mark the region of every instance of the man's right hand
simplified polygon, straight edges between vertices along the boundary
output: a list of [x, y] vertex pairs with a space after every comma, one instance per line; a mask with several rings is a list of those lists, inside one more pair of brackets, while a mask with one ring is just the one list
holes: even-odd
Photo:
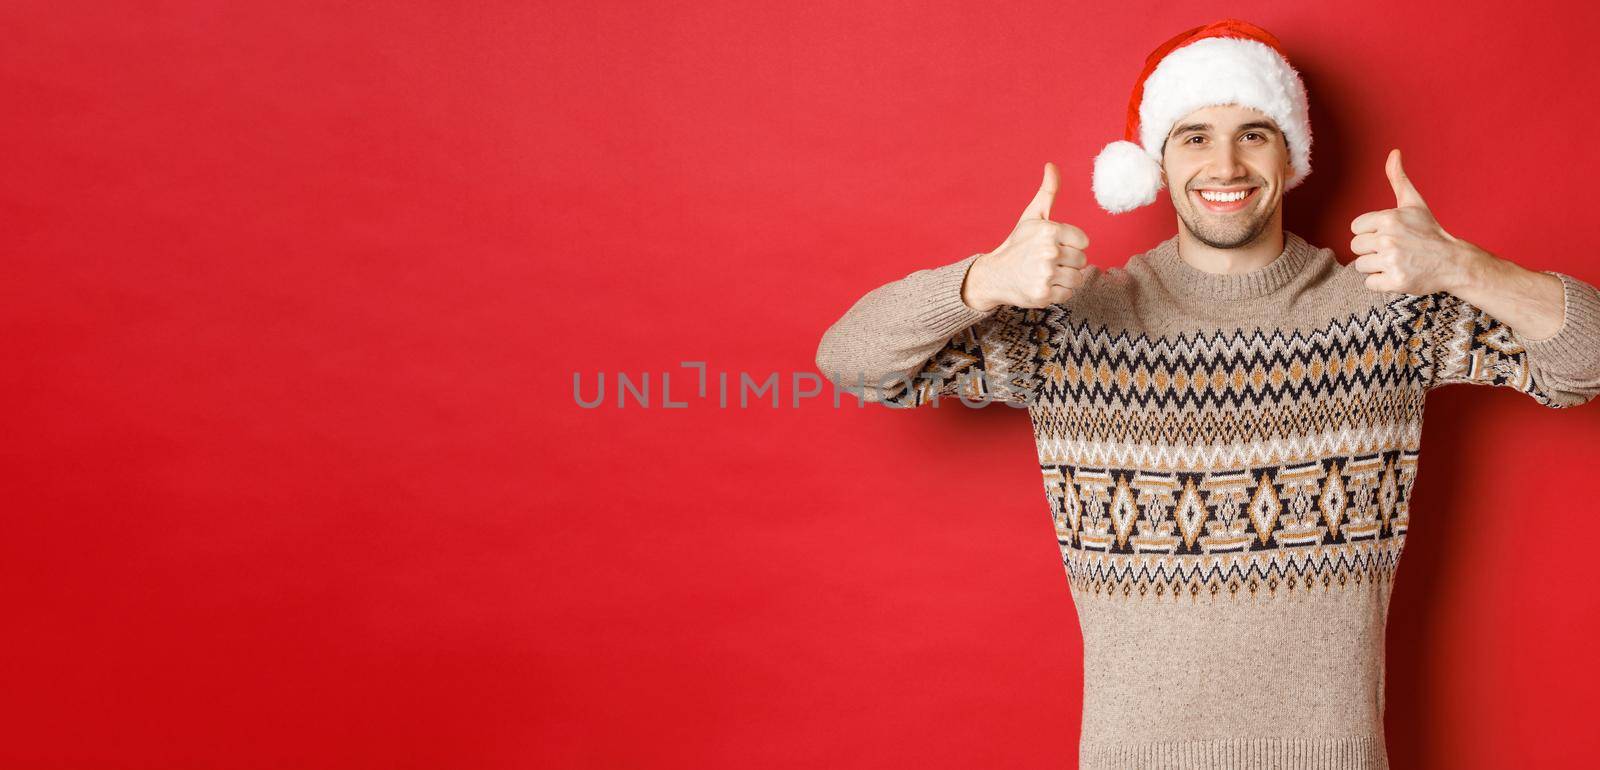
[[1043, 183], [1012, 232], [998, 248], [978, 257], [970, 267], [963, 286], [962, 299], [969, 307], [985, 312], [1001, 305], [1040, 309], [1064, 301], [1086, 280], [1080, 269], [1087, 265], [1085, 250], [1090, 242], [1080, 228], [1049, 220], [1050, 210], [1059, 185], [1058, 171], [1053, 163], [1046, 162]]

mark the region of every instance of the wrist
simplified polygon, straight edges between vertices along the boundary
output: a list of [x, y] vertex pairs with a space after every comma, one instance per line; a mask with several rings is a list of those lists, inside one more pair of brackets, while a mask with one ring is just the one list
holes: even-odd
[[961, 291], [961, 300], [969, 307], [978, 312], [988, 312], [999, 305], [985, 294], [986, 283], [985, 276], [990, 255], [986, 253], [980, 255], [970, 264], [964, 279]]
[[1459, 241], [1460, 253], [1456, 260], [1456, 271], [1445, 290], [1457, 295], [1470, 294], [1488, 285], [1495, 283], [1493, 277], [1503, 261], [1486, 250], [1464, 241]]

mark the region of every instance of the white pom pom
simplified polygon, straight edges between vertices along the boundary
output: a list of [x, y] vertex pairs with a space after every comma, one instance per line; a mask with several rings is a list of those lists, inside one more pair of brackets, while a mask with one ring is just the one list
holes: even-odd
[[1120, 140], [1108, 144], [1094, 159], [1092, 186], [1095, 198], [1102, 208], [1113, 214], [1122, 213], [1152, 203], [1163, 186], [1160, 165], [1138, 145], [1128, 141]]

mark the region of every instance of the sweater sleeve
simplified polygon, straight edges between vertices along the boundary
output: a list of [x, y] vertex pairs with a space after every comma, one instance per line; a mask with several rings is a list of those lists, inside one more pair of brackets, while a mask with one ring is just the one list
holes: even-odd
[[1554, 335], [1540, 339], [1528, 339], [1476, 306], [1444, 291], [1430, 296], [1433, 301], [1424, 333], [1429, 388], [1458, 383], [1512, 387], [1549, 408], [1565, 408], [1584, 404], [1600, 393], [1600, 289], [1564, 273], [1545, 271], [1560, 278], [1564, 287], [1562, 323]]
[[979, 255], [975, 254], [949, 265], [917, 271], [866, 293], [824, 332], [815, 357], [818, 370], [844, 392], [859, 393], [866, 400], [896, 407], [915, 407], [944, 396], [961, 397], [971, 402], [998, 401], [1016, 405], [1031, 404], [1038, 387], [1036, 375], [1043, 357], [1044, 320], [1050, 311], [1001, 306], [982, 313], [970, 307], [960, 297], [967, 271]]

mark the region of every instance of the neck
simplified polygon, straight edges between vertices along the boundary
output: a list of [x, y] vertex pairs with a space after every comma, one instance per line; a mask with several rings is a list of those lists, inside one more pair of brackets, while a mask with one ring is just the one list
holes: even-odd
[[1234, 248], [1217, 248], [1200, 241], [1180, 219], [1178, 223], [1178, 255], [1186, 263], [1200, 271], [1218, 274], [1236, 274], [1254, 271], [1273, 262], [1284, 250], [1284, 238], [1280, 211], [1274, 213], [1266, 229], [1253, 242]]
[[[1165, 288], [1173, 294], [1213, 302], [1249, 302], [1271, 297], [1305, 273], [1309, 264], [1313, 273], [1323, 268], [1323, 263], [1332, 261], [1332, 251], [1311, 246], [1293, 233], [1274, 228], [1271, 234], [1282, 243], [1282, 250], [1268, 258], [1256, 258], [1252, 263], [1237, 259], [1234, 251], [1243, 253], [1245, 249], [1221, 250], [1228, 263], [1218, 270], [1204, 269], [1195, 266], [1179, 252], [1181, 235], [1175, 235], [1147, 253], [1148, 262]], [[1254, 264], [1253, 269], [1240, 268], [1246, 264]]]

